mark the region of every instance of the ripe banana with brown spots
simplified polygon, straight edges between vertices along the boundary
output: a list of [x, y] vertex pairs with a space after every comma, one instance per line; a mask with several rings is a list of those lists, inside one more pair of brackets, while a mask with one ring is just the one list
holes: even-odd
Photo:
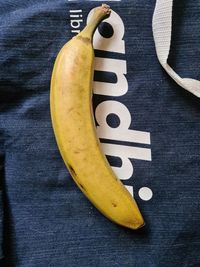
[[122, 183], [115, 175], [106, 158], [101, 149], [100, 143], [97, 136], [92, 107], [92, 91], [94, 51], [92, 43], [92, 38], [95, 30], [99, 24], [104, 18], [108, 17], [111, 11], [108, 5], [103, 5], [94, 9], [93, 14], [88, 24], [81, 32], [66, 43], [60, 51], [56, 59], [53, 70], [51, 82], [50, 102], [52, 122], [57, 143], [63, 159], [72, 177], [80, 189], [99, 211], [103, 213], [107, 218], [120, 225], [133, 229], [137, 229], [144, 225], [144, 221], [142, 216], [135, 201]]

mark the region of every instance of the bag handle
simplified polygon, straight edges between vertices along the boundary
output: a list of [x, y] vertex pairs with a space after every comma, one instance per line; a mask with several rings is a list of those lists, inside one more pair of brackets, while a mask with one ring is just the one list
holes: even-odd
[[165, 70], [171, 77], [173, 79], [182, 87], [193, 94], [198, 97], [200, 97], [200, 81], [194, 79], [188, 78], [182, 78], [169, 66], [167, 62], [169, 54], [171, 42], [172, 24], [172, 16], [173, 4], [173, 0], [157, 0], [153, 16], [152, 25], [153, 34], [156, 50], [157, 56], [160, 63]]

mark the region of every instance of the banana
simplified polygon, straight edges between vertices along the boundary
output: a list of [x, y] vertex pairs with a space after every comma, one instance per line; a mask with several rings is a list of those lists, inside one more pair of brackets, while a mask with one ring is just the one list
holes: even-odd
[[100, 143], [97, 136], [91, 103], [92, 93], [94, 50], [92, 44], [92, 38], [95, 30], [99, 24], [104, 18], [108, 17], [111, 11], [108, 5], [103, 5], [94, 9], [93, 14], [88, 24], [81, 32], [66, 43], [60, 51], [55, 62], [52, 74], [50, 96], [50, 104], [52, 123], [57, 143], [63, 159], [73, 179], [80, 189], [99, 211], [112, 221], [120, 225], [133, 229], [141, 228], [145, 223], [142, 216], [135, 201], [122, 183], [114, 173], [101, 149]]

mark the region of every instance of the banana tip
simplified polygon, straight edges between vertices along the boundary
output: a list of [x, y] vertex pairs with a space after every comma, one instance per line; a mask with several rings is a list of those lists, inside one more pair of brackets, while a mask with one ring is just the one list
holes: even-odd
[[110, 6], [106, 4], [102, 4], [102, 6], [100, 7], [103, 12], [107, 15], [110, 15], [111, 11]]
[[146, 225], [144, 221], [137, 229], [139, 229], [145, 226]]

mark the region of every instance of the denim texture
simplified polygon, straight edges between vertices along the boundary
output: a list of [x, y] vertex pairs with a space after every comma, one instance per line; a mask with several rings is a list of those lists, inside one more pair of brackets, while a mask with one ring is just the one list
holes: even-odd
[[[133, 160], [134, 174], [126, 183], [134, 187], [134, 194], [146, 222], [146, 226], [137, 232], [115, 225], [99, 213], [83, 195], [72, 180], [61, 158], [55, 139], [51, 124], [49, 98], [51, 73], [56, 56], [60, 49], [72, 36], [70, 25], [69, 9], [82, 9], [84, 21], [90, 9], [102, 3], [94, 1], [79, 1], [69, 2], [65, 0], [29, 0], [0, 1], [1, 20], [0, 25], [0, 171], [1, 176], [0, 189], [0, 218], [1, 266], [32, 267], [79, 267], [112, 267], [116, 266], [137, 267], [200, 267], [200, 105], [199, 100], [176, 84], [162, 69], [157, 59], [153, 40], [151, 24], [155, 1], [137, 0], [123, 0], [119, 2], [108, 2], [123, 20], [125, 31], [124, 37], [126, 54], [95, 52], [99, 56], [127, 60], [127, 79], [129, 87], [128, 92], [120, 97], [94, 95], [94, 110], [101, 101], [112, 100], [121, 102], [128, 108], [132, 118], [131, 129], [150, 132], [152, 161]], [[200, 2], [193, 0], [174, 1], [172, 44], [169, 62], [181, 76], [194, 78], [200, 80]], [[153, 194], [151, 201], [144, 201], [139, 198], [138, 191], [143, 186], [151, 187]]]

